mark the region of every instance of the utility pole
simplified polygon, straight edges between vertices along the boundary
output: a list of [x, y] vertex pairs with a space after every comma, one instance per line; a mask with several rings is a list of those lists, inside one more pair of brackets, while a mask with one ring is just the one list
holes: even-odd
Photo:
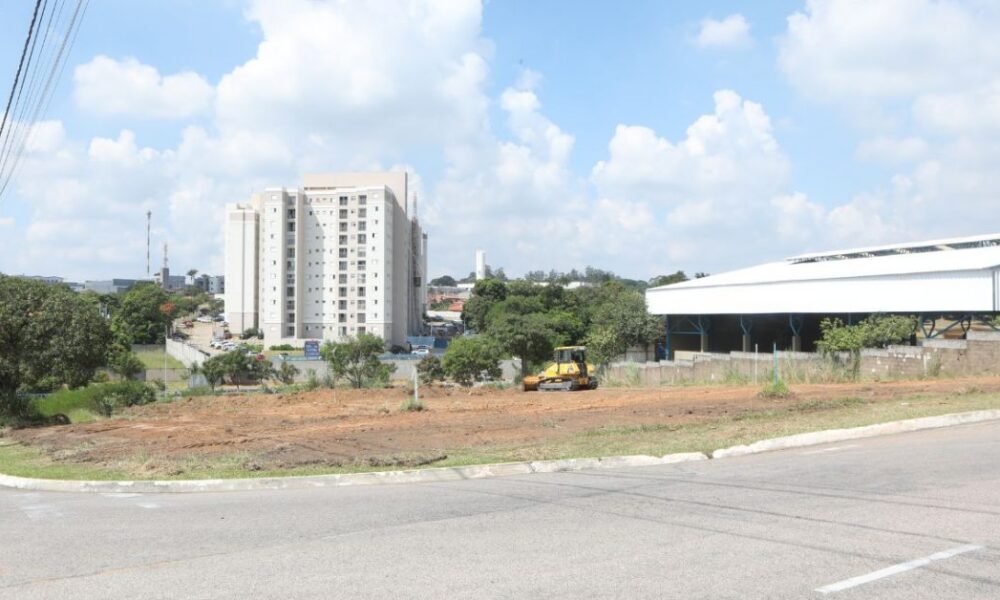
[[151, 210], [147, 210], [146, 216], [147, 218], [146, 261], [147, 278], [151, 275], [150, 270], [150, 248], [151, 240], [150, 236], [151, 222]]

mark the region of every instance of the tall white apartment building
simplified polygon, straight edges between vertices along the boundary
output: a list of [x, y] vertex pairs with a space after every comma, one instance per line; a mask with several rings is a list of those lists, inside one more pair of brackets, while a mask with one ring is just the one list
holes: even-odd
[[[427, 239], [416, 218], [407, 213], [408, 180], [405, 172], [306, 174], [302, 189], [269, 188], [255, 195], [249, 203], [227, 206], [226, 309], [231, 328], [237, 331], [256, 326], [263, 331], [266, 345], [286, 343], [300, 345], [305, 340], [339, 340], [362, 333], [374, 333], [392, 344], [403, 344], [407, 335], [420, 334], [426, 305], [426, 261]], [[248, 214], [256, 215], [256, 242], [252, 244], [243, 242], [253, 220]], [[244, 291], [255, 290], [252, 300]], [[249, 311], [255, 317], [252, 321], [245, 316]]]

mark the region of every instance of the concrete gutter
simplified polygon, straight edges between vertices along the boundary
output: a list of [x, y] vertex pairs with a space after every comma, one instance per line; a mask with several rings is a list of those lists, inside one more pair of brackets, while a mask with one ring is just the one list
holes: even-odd
[[278, 490], [401, 483], [445, 482], [515, 475], [590, 470], [601, 470], [672, 464], [730, 457], [885, 435], [994, 420], [1000, 420], [1000, 410], [986, 410], [906, 420], [848, 429], [827, 430], [759, 441], [754, 443], [715, 450], [709, 455], [700, 452], [678, 453], [659, 457], [646, 455], [534, 461], [453, 467], [327, 475], [234, 479], [103, 481], [60, 480], [25, 478], [0, 474], [0, 487], [35, 491], [118, 493], [174, 493]]
[[119, 493], [160, 493], [221, 492], [295, 489], [400, 483], [444, 482], [514, 475], [568, 471], [608, 469], [669, 464], [709, 459], [703, 452], [673, 454], [660, 457], [644, 455], [598, 458], [566, 459], [408, 470], [324, 475], [234, 479], [176, 480], [92, 481], [59, 480], [26, 478], [0, 474], [0, 487], [34, 491]]
[[716, 459], [836, 442], [929, 429], [945, 427], [1000, 419], [1000, 410], [986, 410], [911, 419], [846, 429], [838, 429], [807, 433], [759, 441], [748, 445], [740, 445], [716, 450], [711, 453], [711, 458]]

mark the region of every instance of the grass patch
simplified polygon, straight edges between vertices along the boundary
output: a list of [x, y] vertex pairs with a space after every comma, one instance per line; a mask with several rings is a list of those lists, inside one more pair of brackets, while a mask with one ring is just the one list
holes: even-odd
[[[408, 468], [404, 464], [423, 465], [427, 467], [460, 466], [502, 462], [642, 454], [657, 456], [679, 452], [706, 451], [765, 439], [821, 430], [856, 427], [891, 421], [952, 413], [1000, 408], [1000, 393], [985, 393], [973, 387], [946, 395], [915, 395], [886, 399], [869, 399], [854, 397], [798, 403], [780, 408], [765, 408], [688, 423], [654, 423], [638, 424], [616, 423], [527, 446], [460, 447], [447, 449], [423, 461], [420, 456], [379, 458], [363, 457], [345, 465], [312, 465], [276, 470], [257, 466], [251, 453], [234, 453], [209, 457], [165, 458], [138, 454], [123, 457], [114, 464], [102, 465], [72, 462], [69, 454], [58, 460], [41, 451], [0, 437], [0, 472], [27, 477], [67, 479], [184, 479], [260, 477], [365, 472]], [[555, 424], [542, 422], [543, 428]]]
[[164, 369], [164, 360], [166, 359], [167, 369], [185, 369], [184, 365], [179, 361], [165, 352], [165, 350], [159, 349], [155, 350], [144, 350], [134, 352], [147, 370]]
[[790, 393], [786, 383], [780, 379], [776, 379], [765, 384], [759, 395], [762, 398], [783, 398], [788, 397]]

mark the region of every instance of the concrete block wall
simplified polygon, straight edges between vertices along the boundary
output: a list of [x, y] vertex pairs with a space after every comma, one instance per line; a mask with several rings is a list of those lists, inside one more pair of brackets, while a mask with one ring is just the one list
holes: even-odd
[[[923, 340], [921, 346], [893, 346], [883, 349], [862, 350], [859, 365], [859, 377], [868, 380], [897, 379], [913, 379], [926, 376], [955, 375], [1000, 374], [1000, 332], [985, 332], [969, 331], [966, 340]], [[774, 365], [774, 355], [737, 352], [728, 354], [688, 353], [689, 360], [650, 362], [618, 362], [609, 366], [603, 375], [604, 381], [633, 382], [649, 387], [693, 382], [764, 381], [771, 376]], [[784, 380], [793, 382], [830, 381], [848, 375], [852, 357], [846, 353], [837, 356], [840, 367], [829, 358], [815, 353], [778, 351], [777, 359], [779, 372]]]

